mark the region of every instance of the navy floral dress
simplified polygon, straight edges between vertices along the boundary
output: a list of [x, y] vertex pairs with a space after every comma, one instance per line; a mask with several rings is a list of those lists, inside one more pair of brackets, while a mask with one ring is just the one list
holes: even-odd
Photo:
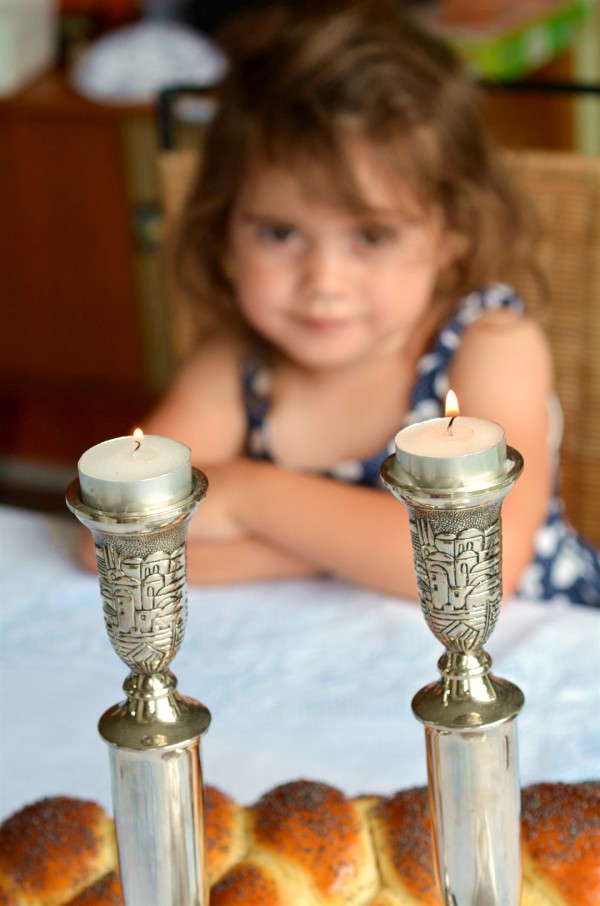
[[[538, 531], [535, 540], [535, 557], [524, 573], [517, 592], [517, 596], [546, 601], [561, 600], [576, 604], [600, 607], [600, 553], [578, 535], [565, 519], [563, 504], [557, 492], [550, 502], [546, 522]], [[417, 365], [417, 378], [411, 394], [411, 408], [400, 427], [442, 415], [449, 384], [448, 373], [453, 356], [460, 344], [463, 331], [486, 311], [506, 307], [519, 312], [524, 311], [524, 303], [511, 287], [495, 283], [484, 290], [472, 293], [461, 301], [454, 314], [441, 329], [426, 354], [422, 356]], [[272, 460], [268, 444], [267, 419], [271, 401], [270, 372], [264, 362], [249, 358], [242, 367], [243, 392], [247, 418], [246, 454], [253, 458]], [[365, 460], [350, 460], [340, 463], [326, 473], [331, 478], [381, 488], [380, 467], [383, 460], [396, 450], [393, 438], [384, 450]], [[555, 424], [557, 463], [560, 438], [560, 407], [555, 399]]]

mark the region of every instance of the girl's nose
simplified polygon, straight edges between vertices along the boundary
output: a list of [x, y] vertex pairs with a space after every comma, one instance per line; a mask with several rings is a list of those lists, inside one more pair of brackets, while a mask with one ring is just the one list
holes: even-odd
[[344, 257], [338, 248], [315, 246], [307, 250], [304, 255], [302, 276], [303, 288], [309, 299], [334, 298], [343, 294], [348, 275], [348, 262], [344, 262]]

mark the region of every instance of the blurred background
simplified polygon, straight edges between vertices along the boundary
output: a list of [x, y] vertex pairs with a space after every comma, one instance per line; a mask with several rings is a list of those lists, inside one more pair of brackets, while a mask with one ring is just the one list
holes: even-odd
[[[165, 388], [176, 365], [177, 351], [171, 323], [163, 254], [164, 218], [159, 175], [160, 149], [156, 97], [162, 89], [179, 82], [216, 83], [226, 64], [227, 46], [239, 25], [271, 4], [262, 0], [0, 0], [0, 203], [0, 289], [2, 304], [0, 343], [0, 502], [63, 511], [64, 488], [75, 474], [77, 459], [90, 445], [130, 432]], [[600, 103], [597, 96], [565, 91], [564, 86], [600, 82], [600, 15], [597, 0], [456, 0], [413, 2], [422, 15], [430, 18], [470, 63], [478, 80], [523, 83], [520, 90], [486, 87], [486, 118], [505, 147], [577, 150], [587, 155], [600, 155]], [[528, 83], [557, 83], [557, 91], [526, 90]]]

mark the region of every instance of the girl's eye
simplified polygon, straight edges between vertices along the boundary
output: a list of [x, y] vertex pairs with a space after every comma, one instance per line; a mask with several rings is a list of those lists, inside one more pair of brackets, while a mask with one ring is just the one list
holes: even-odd
[[368, 247], [378, 247], [386, 244], [394, 240], [396, 236], [395, 231], [388, 227], [374, 225], [361, 228], [358, 233], [359, 242]]
[[258, 229], [259, 236], [262, 240], [275, 243], [285, 243], [290, 241], [297, 236], [297, 231], [292, 227], [283, 223], [277, 223], [265, 223], [259, 224]]

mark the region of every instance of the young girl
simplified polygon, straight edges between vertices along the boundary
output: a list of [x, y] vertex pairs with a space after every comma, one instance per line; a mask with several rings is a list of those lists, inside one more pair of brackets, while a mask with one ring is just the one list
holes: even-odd
[[417, 598], [407, 513], [380, 484], [379, 467], [403, 424], [441, 415], [448, 387], [456, 391], [463, 414], [497, 421], [526, 460], [524, 473], [503, 503], [503, 583], [506, 596], [521, 591], [538, 598], [562, 596], [581, 603], [600, 604], [600, 567], [597, 555], [563, 525], [556, 510], [552, 371], [547, 341], [506, 281], [527, 252], [522, 211], [481, 128], [477, 91], [451, 51], [408, 20], [395, 3], [326, 2], [285, 14], [271, 35], [266, 27], [235, 54], [220, 94], [219, 108], [203, 145], [202, 166], [185, 212], [180, 245], [181, 272], [206, 317], [201, 343], [143, 430], [176, 438], [191, 446], [194, 463], [209, 476], [209, 493], [189, 531], [189, 581], [211, 583], [330, 574], [392, 594]]

